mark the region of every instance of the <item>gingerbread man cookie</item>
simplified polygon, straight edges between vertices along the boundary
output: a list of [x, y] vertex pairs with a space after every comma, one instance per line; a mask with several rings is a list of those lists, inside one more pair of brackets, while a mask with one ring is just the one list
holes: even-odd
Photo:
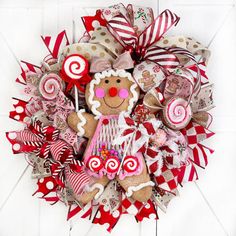
[[155, 80], [154, 82], [155, 76], [155, 75], [150, 73], [150, 71], [146, 70], [145, 69], [142, 73], [142, 78], [139, 80], [141, 84], [142, 82], [144, 86], [144, 90], [148, 90], [154, 86], [155, 84]]
[[71, 113], [68, 118], [68, 122], [71, 128], [78, 132], [79, 135], [88, 138], [88, 144], [84, 156], [85, 170], [94, 180], [95, 184], [87, 189], [82, 195], [77, 196], [77, 200], [83, 203], [87, 203], [93, 199], [97, 199], [102, 193], [105, 187], [111, 180], [116, 179], [126, 193], [127, 196], [139, 201], [144, 202], [148, 200], [151, 196], [153, 183], [150, 179], [143, 156], [140, 152], [132, 156], [128, 144], [123, 145], [114, 145], [114, 141], [118, 134], [119, 130], [118, 119], [121, 112], [131, 113], [131, 112], [139, 97], [139, 87], [133, 79], [130, 73], [123, 70], [108, 70], [101, 73], [96, 73], [90, 83], [87, 85], [85, 95], [87, 104], [92, 113], [88, 113], [83, 110]]

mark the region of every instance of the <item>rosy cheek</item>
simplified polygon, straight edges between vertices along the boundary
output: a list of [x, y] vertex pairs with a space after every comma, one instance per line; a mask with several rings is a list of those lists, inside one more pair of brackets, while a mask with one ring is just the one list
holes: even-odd
[[97, 98], [101, 98], [105, 97], [105, 92], [103, 88], [96, 88], [95, 93], [95, 94]]
[[129, 95], [129, 93], [127, 89], [125, 89], [123, 88], [119, 90], [119, 97], [124, 99], [128, 97]]

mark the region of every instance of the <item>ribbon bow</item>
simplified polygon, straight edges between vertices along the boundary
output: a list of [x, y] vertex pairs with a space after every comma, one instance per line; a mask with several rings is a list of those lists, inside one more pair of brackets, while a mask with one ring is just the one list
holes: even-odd
[[[171, 68], [176, 67], [179, 63], [177, 57], [172, 53], [166, 49], [155, 46], [155, 43], [159, 41], [166, 32], [173, 26], [177, 24], [180, 18], [175, 14], [168, 10], [163, 11], [156, 19], [151, 18], [150, 20], [143, 20], [143, 28], [141, 33], [137, 31], [136, 21], [135, 20], [141, 16], [145, 18], [150, 14], [150, 8], [142, 8], [143, 11], [141, 15], [134, 16], [133, 6], [129, 5], [127, 10], [121, 3], [112, 7], [106, 8], [102, 10], [103, 15], [107, 22], [107, 27], [110, 32], [116, 39], [125, 49], [131, 53], [133, 59], [138, 63], [147, 60], [152, 61], [160, 65], [165, 68]], [[139, 13], [137, 11], [134, 13]]]
[[118, 121], [118, 125], [120, 129], [119, 133], [116, 139], [114, 140], [113, 145], [125, 145], [125, 143], [130, 142], [131, 150], [131, 155], [133, 155], [138, 152], [145, 151], [147, 145], [151, 136], [154, 135], [158, 127], [160, 126], [161, 122], [156, 120], [155, 118], [152, 118], [142, 123], [139, 123], [135, 121], [130, 117], [124, 113], [120, 113]]
[[28, 129], [18, 132], [13, 132], [7, 133], [7, 137], [13, 146], [13, 153], [34, 153], [37, 157], [46, 159], [52, 157], [50, 160], [50, 164], [52, 175], [59, 183], [61, 185], [63, 185], [63, 178], [62, 171], [64, 167], [70, 165], [70, 168], [75, 171], [80, 171], [82, 164], [73, 158], [73, 149], [64, 141], [59, 138], [59, 130], [58, 130], [52, 126], [48, 125], [49, 126], [43, 126], [42, 122], [36, 119], [29, 125]]
[[91, 62], [90, 68], [90, 72], [92, 73], [103, 72], [101, 71], [112, 69], [112, 68], [117, 69], [130, 69], [134, 67], [134, 63], [129, 52], [127, 51], [120, 55], [119, 55], [113, 63], [109, 60], [104, 58], [94, 57]]

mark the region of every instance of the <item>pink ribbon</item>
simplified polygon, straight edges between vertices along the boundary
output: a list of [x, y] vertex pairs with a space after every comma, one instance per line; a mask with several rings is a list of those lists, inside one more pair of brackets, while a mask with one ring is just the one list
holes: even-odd
[[129, 52], [127, 51], [122, 54], [112, 63], [108, 60], [103, 58], [96, 57], [92, 59], [90, 67], [90, 72], [92, 73], [103, 72], [101, 71], [112, 69], [112, 68], [117, 69], [130, 69], [134, 67], [134, 63]]

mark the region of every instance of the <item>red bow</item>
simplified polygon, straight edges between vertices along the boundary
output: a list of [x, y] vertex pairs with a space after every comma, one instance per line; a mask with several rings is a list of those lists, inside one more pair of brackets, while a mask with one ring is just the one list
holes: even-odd
[[37, 157], [44, 158], [50, 158], [52, 176], [57, 179], [62, 186], [63, 178], [62, 171], [66, 165], [69, 165], [72, 170], [77, 172], [81, 170], [82, 164], [78, 161], [74, 159], [73, 153], [73, 149], [64, 141], [59, 138], [59, 130], [51, 126], [44, 126], [39, 120], [35, 119], [29, 126], [28, 129], [18, 132], [11, 132], [7, 133], [7, 137], [10, 142], [13, 146], [12, 147], [14, 153], [34, 153]]

